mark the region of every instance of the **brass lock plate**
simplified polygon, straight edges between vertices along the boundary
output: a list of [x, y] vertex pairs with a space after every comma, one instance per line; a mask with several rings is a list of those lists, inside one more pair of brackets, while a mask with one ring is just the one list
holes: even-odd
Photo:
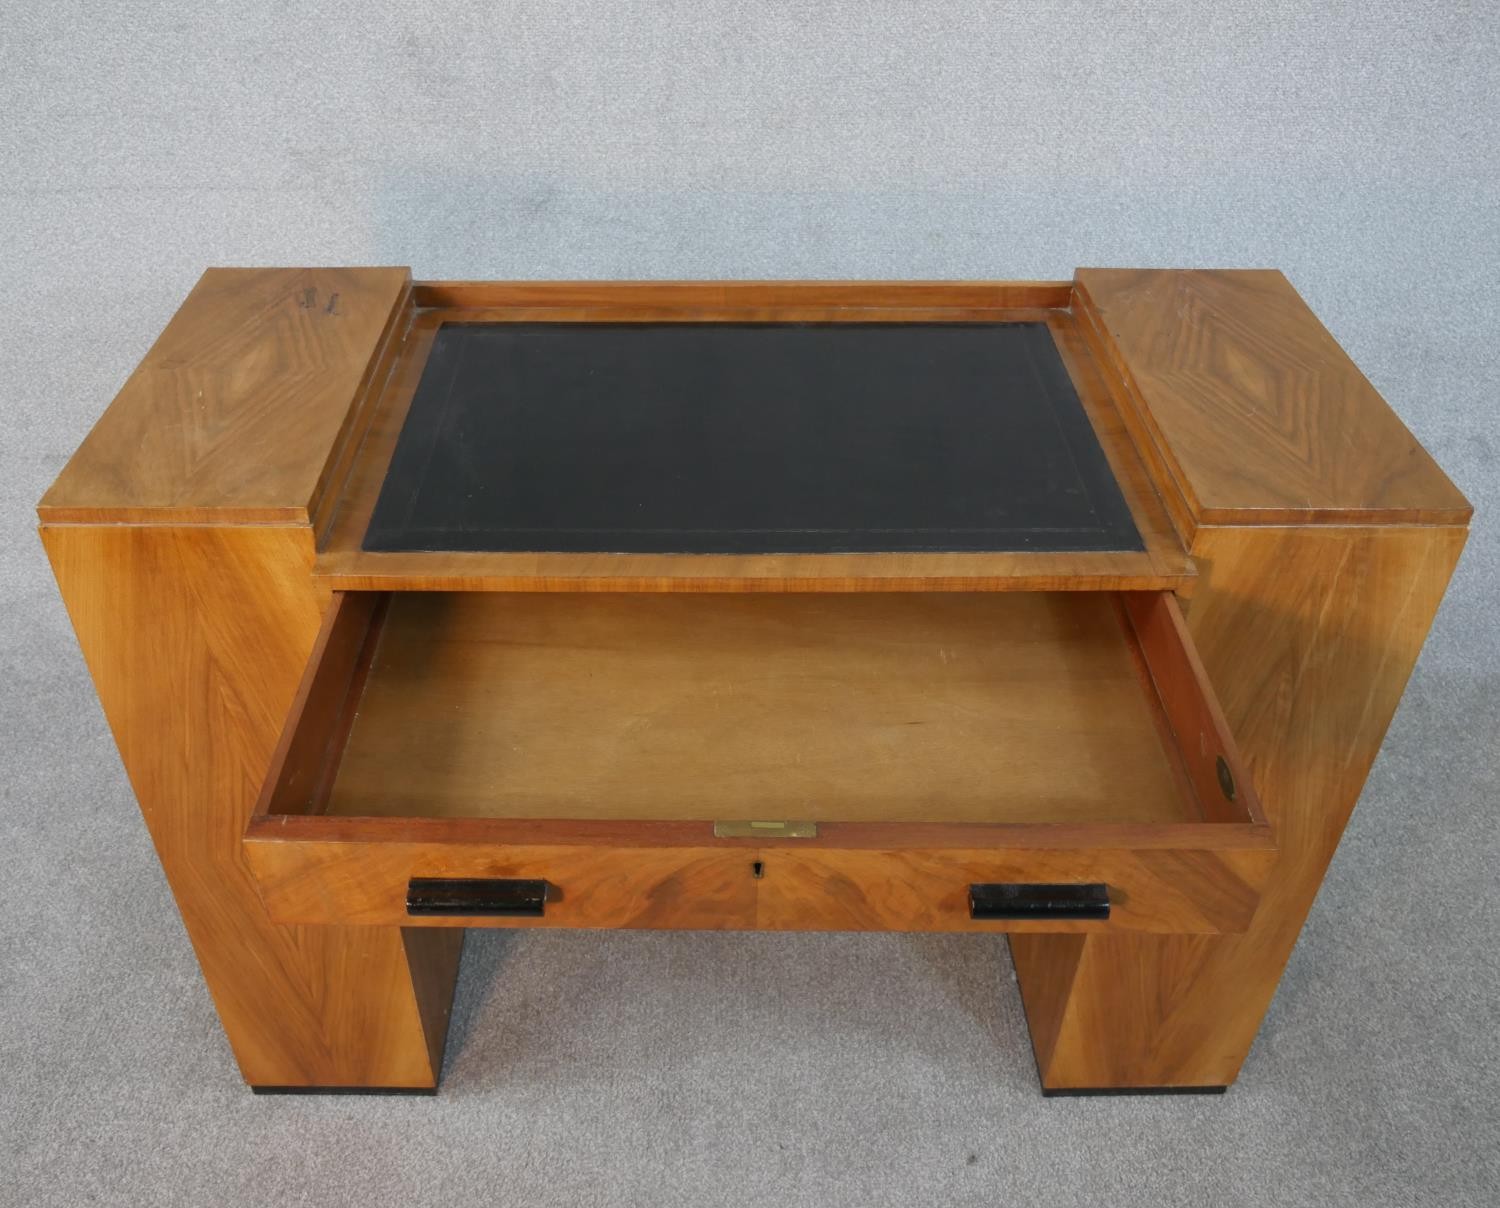
[[713, 825], [714, 836], [718, 838], [760, 838], [767, 839], [790, 838], [815, 838], [817, 834], [817, 823], [804, 821], [715, 821]]

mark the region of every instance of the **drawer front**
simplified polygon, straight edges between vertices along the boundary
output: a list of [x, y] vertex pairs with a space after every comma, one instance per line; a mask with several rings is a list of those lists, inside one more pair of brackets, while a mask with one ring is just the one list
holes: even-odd
[[[333, 838], [292, 838], [248, 840], [246, 850], [271, 917], [277, 922], [422, 926], [541, 926], [587, 928], [719, 929], [755, 927], [756, 891], [751, 852], [691, 848], [615, 849], [592, 846], [516, 847], [484, 842], [350, 841]], [[543, 881], [548, 886], [541, 916], [425, 914], [408, 908], [413, 881], [429, 879], [473, 881]]]
[[[369, 824], [328, 819], [286, 819], [252, 834], [245, 846], [270, 914], [278, 922], [423, 926], [536, 926], [605, 928], [824, 930], [1213, 933], [1242, 931], [1249, 925], [1274, 857], [1266, 850], [1039, 848], [890, 851], [799, 845], [797, 839], [756, 846], [736, 844], [647, 848], [587, 843], [553, 846], [507, 845], [484, 836], [485, 823], [442, 824], [447, 834], [437, 841], [344, 837], [337, 834]], [[426, 913], [408, 906], [413, 880], [450, 879], [472, 882], [543, 881], [548, 889], [541, 915]], [[1066, 906], [1008, 918], [974, 917], [970, 898], [975, 886], [1103, 886], [1108, 904], [1107, 918], [1071, 918]], [[454, 838], [454, 826], [475, 831], [473, 839]]]
[[[1022, 849], [896, 852], [851, 850], [783, 851], [765, 855], [757, 905], [758, 926], [774, 930], [1085, 932], [1120, 930], [1171, 933], [1233, 933], [1247, 929], [1273, 862], [1268, 853], [1190, 850], [1048, 850]], [[999, 918], [973, 908], [976, 886], [1051, 887], [1062, 892], [1020, 895], [1026, 907]], [[1101, 886], [1107, 918], [1077, 917], [1078, 891]]]

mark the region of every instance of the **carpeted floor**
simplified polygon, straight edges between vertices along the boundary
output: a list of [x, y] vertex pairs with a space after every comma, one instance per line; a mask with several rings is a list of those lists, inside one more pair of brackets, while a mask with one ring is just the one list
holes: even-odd
[[[1491, 5], [1447, 3], [1008, 4], [842, 0], [799, 6], [744, 3], [74, 4], [61, 1], [0, 11], [0, 408], [0, 1205], [761, 1205], [1487, 1205], [1500, 1198], [1498, 799], [1500, 795], [1500, 489], [1500, 203], [1500, 19]], [[1478, 508], [1473, 538], [1370, 783], [1239, 1084], [1224, 1098], [1042, 1100], [1005, 949], [999, 938], [477, 933], [467, 950], [443, 1092], [438, 1099], [253, 1098], [239, 1082], [32, 530], [34, 503], [206, 264], [407, 263], [422, 277], [1064, 277], [1078, 264], [1280, 265]]]

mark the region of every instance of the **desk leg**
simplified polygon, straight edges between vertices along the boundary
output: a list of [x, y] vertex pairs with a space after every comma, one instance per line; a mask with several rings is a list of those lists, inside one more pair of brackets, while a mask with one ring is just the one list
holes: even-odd
[[1250, 929], [1240, 936], [1013, 936], [1011, 945], [1043, 1086], [1049, 1092], [1221, 1089], [1234, 1081], [1249, 1050], [1388, 727], [1465, 541], [1460, 527], [1202, 528], [1193, 545], [1206, 579], [1190, 601], [1189, 627], [1251, 771], [1280, 847], [1279, 861]]
[[204, 527], [53, 525], [42, 527], [43, 541], [130, 780], [242, 1074], [256, 1089], [434, 1090], [438, 1082], [462, 932], [435, 929], [289, 927], [270, 923], [241, 852], [241, 838], [319, 624], [322, 601], [309, 576], [314, 543], [307, 527]]

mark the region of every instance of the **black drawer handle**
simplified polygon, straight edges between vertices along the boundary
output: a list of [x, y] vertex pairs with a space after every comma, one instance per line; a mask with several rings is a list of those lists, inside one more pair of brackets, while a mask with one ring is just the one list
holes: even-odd
[[974, 920], [1024, 920], [1028, 919], [1107, 920], [1111, 914], [1107, 885], [1100, 883], [1064, 884], [992, 883], [970, 885], [970, 914]]
[[408, 885], [406, 904], [408, 914], [415, 916], [464, 916], [543, 917], [548, 884], [545, 880], [493, 879], [411, 878]]

